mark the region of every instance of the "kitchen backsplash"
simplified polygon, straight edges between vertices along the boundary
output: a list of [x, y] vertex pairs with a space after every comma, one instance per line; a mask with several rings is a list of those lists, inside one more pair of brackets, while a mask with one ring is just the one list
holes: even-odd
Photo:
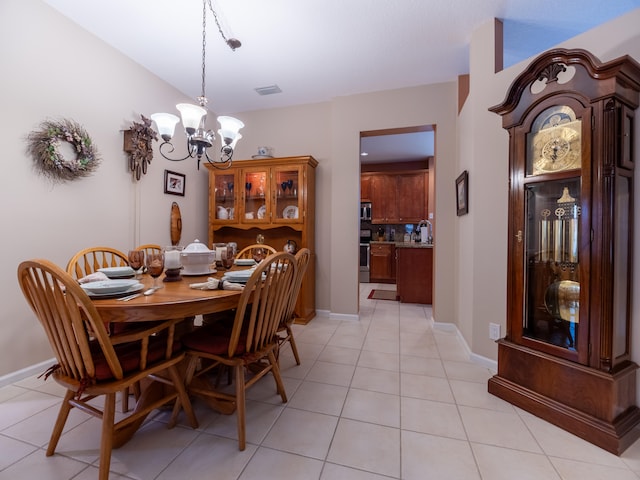
[[379, 224], [372, 224], [369, 222], [361, 221], [361, 229], [370, 229], [372, 232], [372, 240], [377, 241], [380, 233], [383, 233], [384, 239], [386, 241], [391, 241], [400, 242], [404, 241], [404, 233], [411, 235], [412, 231], [417, 236], [416, 241], [419, 241], [419, 230], [417, 224], [387, 224], [383, 225]]

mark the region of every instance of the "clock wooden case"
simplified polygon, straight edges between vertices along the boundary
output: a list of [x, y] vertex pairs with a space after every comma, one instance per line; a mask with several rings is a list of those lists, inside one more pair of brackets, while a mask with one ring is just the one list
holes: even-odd
[[498, 341], [498, 372], [488, 382], [488, 391], [617, 455], [640, 436], [640, 411], [636, 405], [636, 365], [631, 359], [632, 295], [634, 171], [634, 123], [640, 88], [640, 65], [627, 55], [604, 64], [587, 51], [555, 49], [538, 56], [512, 84], [503, 103], [489, 109], [502, 116], [502, 125], [509, 133], [509, 194], [507, 324], [506, 337]]

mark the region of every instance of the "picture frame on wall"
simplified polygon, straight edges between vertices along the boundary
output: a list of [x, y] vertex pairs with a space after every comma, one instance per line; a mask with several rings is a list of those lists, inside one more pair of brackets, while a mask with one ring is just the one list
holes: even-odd
[[183, 196], [185, 195], [185, 175], [180, 173], [167, 170], [165, 170], [164, 183], [164, 193], [169, 194]]
[[466, 170], [456, 178], [456, 200], [457, 216], [461, 216], [468, 213], [468, 171]]

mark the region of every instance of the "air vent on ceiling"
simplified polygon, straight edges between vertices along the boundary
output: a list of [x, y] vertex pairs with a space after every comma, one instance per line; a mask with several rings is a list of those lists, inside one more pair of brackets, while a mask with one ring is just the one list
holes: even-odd
[[270, 85], [270, 86], [255, 88], [255, 90], [258, 94], [263, 96], [266, 95], [270, 95], [275, 94], [283, 92], [282, 91], [279, 86], [275, 85]]

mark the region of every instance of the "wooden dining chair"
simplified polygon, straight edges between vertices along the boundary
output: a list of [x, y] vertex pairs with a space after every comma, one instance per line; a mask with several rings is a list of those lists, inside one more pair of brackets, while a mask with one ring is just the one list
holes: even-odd
[[[211, 399], [215, 401], [236, 408], [239, 449], [244, 450], [246, 445], [245, 424], [245, 396], [246, 390], [271, 371], [275, 381], [277, 391], [281, 397], [283, 403], [288, 402], [275, 353], [278, 347], [277, 330], [287, 311], [290, 296], [295, 285], [297, 266], [295, 257], [288, 253], [280, 252], [269, 256], [258, 265], [248, 281], [241, 294], [233, 325], [230, 329], [217, 324], [204, 326], [182, 337], [182, 343], [187, 348], [188, 364], [186, 372], [186, 382], [189, 393]], [[204, 374], [218, 366], [226, 366], [234, 370], [235, 392], [229, 393], [216, 389]], [[250, 367], [253, 375], [245, 379], [245, 368]], [[207, 365], [196, 371], [198, 364]], [[173, 412], [176, 416], [180, 409], [176, 408]]]
[[[149, 328], [125, 331], [122, 335], [109, 335], [101, 318], [91, 300], [73, 277], [48, 260], [29, 260], [21, 263], [18, 268], [18, 280], [25, 298], [43, 327], [58, 362], [47, 370], [45, 380], [50, 376], [67, 389], [46, 452], [47, 457], [53, 455], [70, 412], [74, 408], [102, 420], [100, 450], [99, 480], [108, 480], [112, 448], [121, 447], [151, 411], [179, 398], [168, 427], [175, 426], [179, 407], [184, 408], [192, 428], [197, 428], [198, 424], [177, 366], [186, 357], [174, 335], [175, 324], [181, 320], [169, 320], [153, 324]], [[149, 387], [159, 398], [149, 395], [149, 402], [143, 405], [139, 402], [134, 412], [115, 422], [115, 401], [117, 392], [144, 379], [152, 380]], [[104, 403], [101, 410], [95, 399], [104, 395]], [[166, 388], [161, 384], [170, 385], [174, 388]]]
[[277, 330], [279, 347], [286, 343], [284, 342], [289, 342], [291, 348], [297, 365], [301, 364], [297, 347], [293, 334], [292, 326], [295, 320], [295, 308], [299, 294], [303, 278], [307, 270], [311, 256], [311, 251], [307, 248], [301, 248], [295, 255], [297, 265], [296, 276], [293, 289], [289, 301], [286, 313], [283, 318]]
[[99, 268], [129, 266], [127, 254], [111, 247], [99, 246], [82, 249], [76, 253], [69, 261], [65, 270], [73, 277], [79, 279], [96, 272]]
[[276, 249], [268, 245], [262, 244], [254, 244], [241, 249], [236, 255], [236, 259], [254, 259], [259, 258], [263, 259], [269, 255], [276, 253]]
[[162, 253], [162, 248], [160, 245], [156, 244], [142, 244], [144, 245], [140, 245], [135, 248], [137, 250], [142, 250], [145, 252], [145, 256], [150, 253]]
[[[68, 261], [66, 269], [67, 273], [78, 280], [97, 271], [101, 268], [125, 266], [129, 265], [127, 254], [111, 247], [100, 246], [84, 248], [77, 253]], [[129, 412], [129, 398], [130, 388], [123, 388], [121, 407], [124, 413]], [[110, 333], [117, 334], [132, 327], [130, 325], [120, 324], [111, 324], [109, 327]], [[135, 384], [132, 392], [137, 400], [139, 396], [139, 387]]]

